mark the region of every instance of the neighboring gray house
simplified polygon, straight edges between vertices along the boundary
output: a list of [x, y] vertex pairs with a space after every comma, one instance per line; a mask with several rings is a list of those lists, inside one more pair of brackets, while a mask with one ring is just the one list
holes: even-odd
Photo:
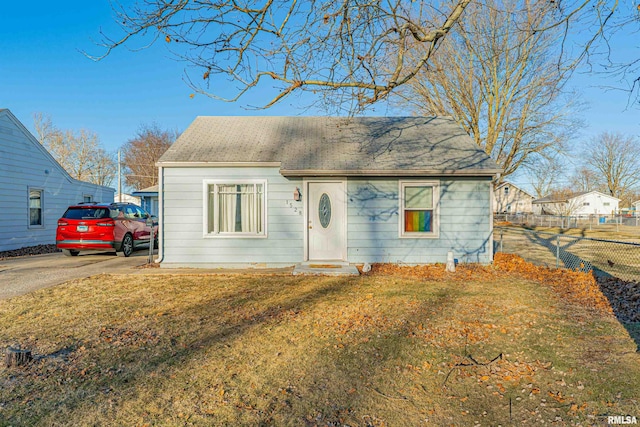
[[150, 187], [133, 192], [132, 196], [138, 197], [140, 200], [140, 206], [153, 216], [158, 216], [158, 184]]
[[55, 244], [55, 234], [58, 220], [70, 204], [86, 201], [113, 202], [114, 189], [84, 182], [73, 179], [54, 159], [49, 153], [9, 110], [0, 108], [0, 205], [2, 209], [0, 220], [0, 251], [12, 250], [42, 244]]
[[160, 257], [162, 267], [255, 267], [288, 266], [300, 263], [355, 264], [378, 262], [417, 264], [446, 262], [448, 250], [461, 262], [491, 263], [492, 259], [492, 180], [499, 171], [498, 167], [451, 118], [396, 117], [332, 118], [324, 117], [198, 117], [158, 161], [160, 177]]
[[494, 213], [532, 213], [532, 203], [535, 198], [527, 192], [514, 184], [509, 182], [505, 182], [494, 188]]

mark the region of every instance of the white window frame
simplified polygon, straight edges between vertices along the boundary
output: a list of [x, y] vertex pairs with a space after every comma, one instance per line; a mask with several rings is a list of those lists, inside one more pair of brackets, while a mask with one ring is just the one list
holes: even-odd
[[[400, 238], [425, 238], [430, 239], [439, 238], [439, 220], [440, 216], [439, 209], [440, 181], [408, 181], [399, 181], [399, 235]], [[405, 203], [404, 196], [406, 187], [424, 187], [426, 186], [433, 187], [433, 230], [430, 232], [405, 232]]]
[[[254, 179], [227, 179], [223, 180], [203, 180], [203, 238], [268, 238], [267, 227], [267, 181]], [[219, 201], [217, 195], [217, 187], [221, 185], [247, 185], [249, 184], [260, 184], [263, 186], [262, 209], [261, 208], [262, 216], [261, 218], [263, 227], [261, 233], [227, 232], [219, 232], [219, 222], [218, 218], [219, 212]], [[213, 225], [215, 229], [209, 233], [209, 199], [210, 195], [209, 188], [212, 184], [215, 188], [213, 195], [214, 199], [213, 207], [214, 211]]]
[[89, 203], [93, 202], [93, 196], [90, 194], [84, 194], [83, 197], [83, 203]]
[[[36, 187], [28, 187], [27, 196], [27, 210], [28, 228], [44, 228], [45, 219], [44, 218], [44, 189]], [[31, 224], [31, 192], [36, 191], [40, 193], [40, 213], [41, 224]]]

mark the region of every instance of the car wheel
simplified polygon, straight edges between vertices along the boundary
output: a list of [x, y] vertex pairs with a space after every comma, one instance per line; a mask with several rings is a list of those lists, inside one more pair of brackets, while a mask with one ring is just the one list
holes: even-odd
[[121, 247], [121, 252], [118, 252], [118, 255], [121, 255], [125, 257], [129, 257], [132, 254], [133, 250], [133, 246], [134, 246], [132, 237], [130, 234], [126, 234], [123, 239]]
[[77, 256], [79, 253], [79, 251], [66, 249], [62, 249], [63, 254], [66, 256]]

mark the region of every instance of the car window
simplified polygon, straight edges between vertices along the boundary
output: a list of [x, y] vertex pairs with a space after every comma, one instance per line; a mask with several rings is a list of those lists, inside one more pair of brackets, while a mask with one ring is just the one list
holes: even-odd
[[126, 218], [129, 219], [135, 219], [135, 209], [131, 206], [125, 206], [124, 209], [124, 213]]
[[119, 207], [115, 207], [113, 205], [110, 209], [110, 216], [111, 218], [116, 219], [120, 213], [121, 211]]
[[94, 218], [100, 219], [109, 217], [109, 210], [105, 208], [98, 208], [100, 209], [96, 209], [94, 213]]
[[144, 219], [147, 217], [147, 213], [141, 208], [136, 206], [135, 208], [138, 216], [138, 218]]
[[104, 208], [69, 208], [62, 217], [69, 219], [91, 219], [106, 218], [109, 214], [108, 209]]

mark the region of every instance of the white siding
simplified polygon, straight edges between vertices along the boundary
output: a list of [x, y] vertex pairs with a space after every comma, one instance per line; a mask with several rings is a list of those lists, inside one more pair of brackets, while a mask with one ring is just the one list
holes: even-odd
[[[293, 192], [296, 187], [302, 188], [302, 181], [287, 179], [280, 175], [279, 168], [163, 168], [164, 178], [163, 238], [164, 242], [162, 267], [194, 266], [203, 267], [250, 267], [289, 266], [303, 261], [303, 226], [302, 203], [293, 201]], [[203, 183], [204, 179], [225, 180], [262, 179], [267, 180], [267, 218], [266, 222], [267, 234], [266, 238], [218, 238], [204, 237], [203, 212], [204, 205], [203, 194]]]
[[570, 202], [576, 204], [575, 212], [571, 212], [571, 215], [588, 215], [592, 214], [607, 215], [618, 213], [619, 199], [597, 192], [591, 192], [575, 198], [575, 199]]
[[462, 262], [476, 262], [487, 263], [491, 262], [491, 222], [490, 201], [492, 186], [489, 180], [482, 181], [466, 179], [440, 181], [440, 204], [439, 208], [440, 228], [439, 238], [430, 239], [418, 238], [399, 238], [399, 211], [398, 198], [399, 184], [398, 180], [368, 180], [348, 180], [349, 205], [348, 212], [348, 258], [351, 263], [380, 262], [418, 264], [446, 262], [447, 252], [452, 249], [455, 258]]
[[[58, 220], [68, 205], [82, 201], [84, 195], [91, 195], [94, 201], [113, 202], [114, 189], [82, 182], [72, 179], [35, 139], [7, 110], [0, 111], [0, 209], [2, 213], [0, 217], [0, 251], [15, 249], [42, 244], [55, 244], [55, 232]], [[28, 201], [29, 189], [38, 189], [43, 190], [42, 206], [43, 210], [43, 226], [29, 227], [29, 208]]]

